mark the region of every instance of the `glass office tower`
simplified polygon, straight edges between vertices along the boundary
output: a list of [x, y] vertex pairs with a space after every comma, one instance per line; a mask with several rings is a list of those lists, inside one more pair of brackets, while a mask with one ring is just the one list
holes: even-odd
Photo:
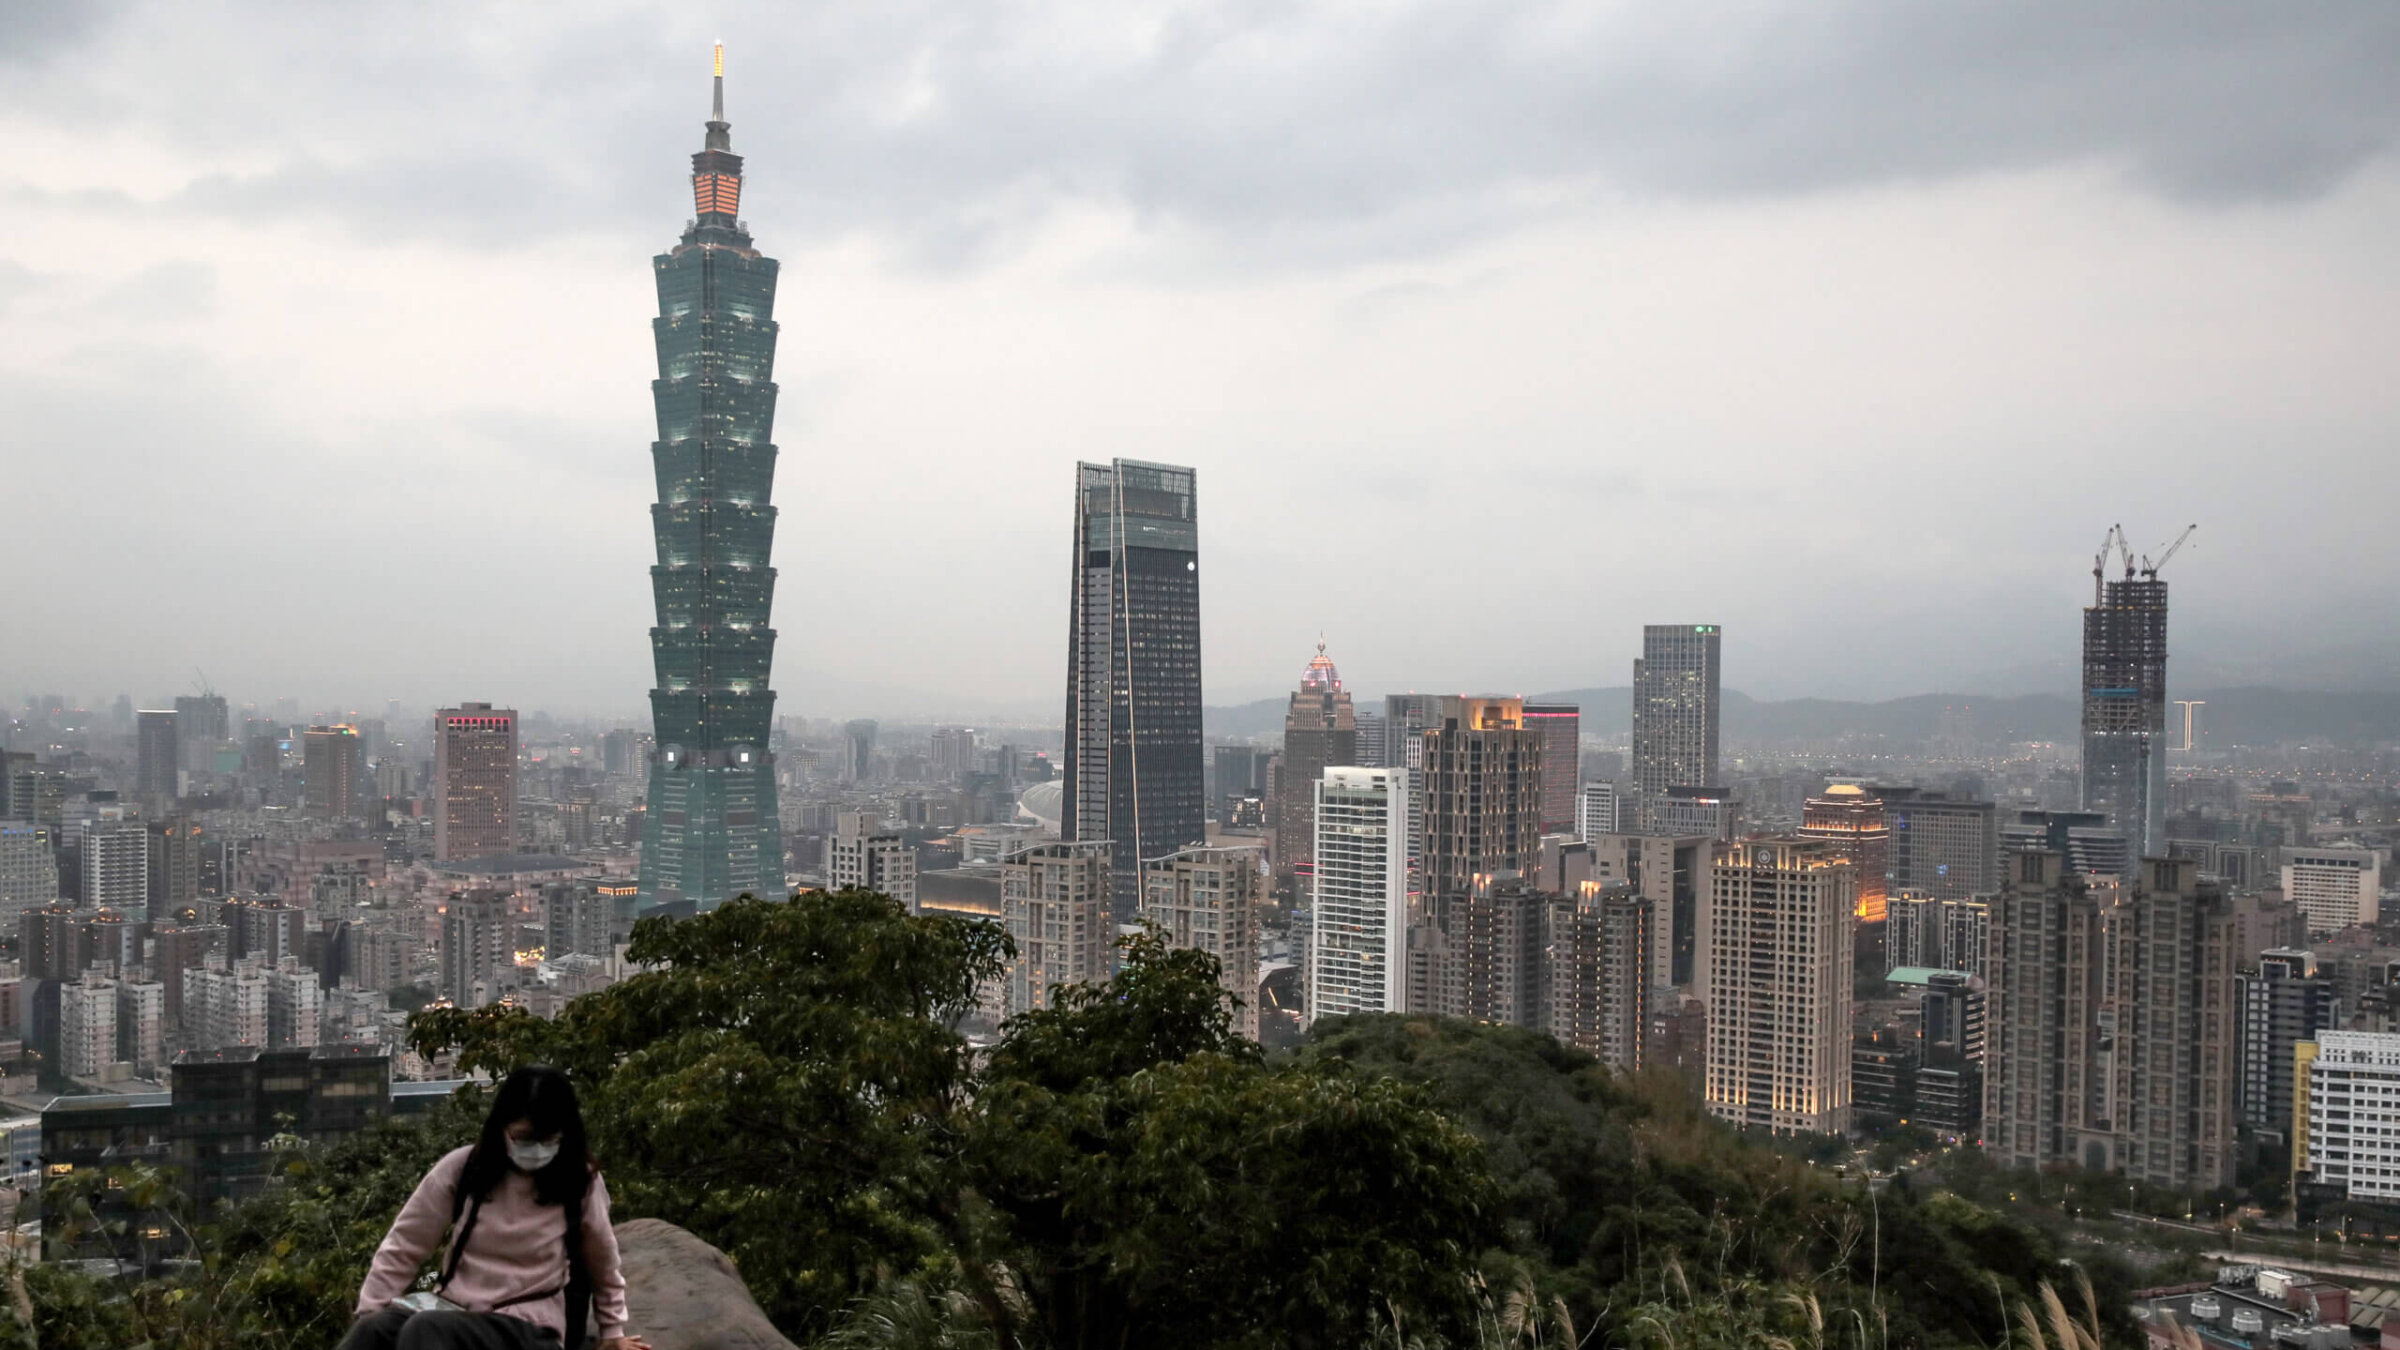
[[1110, 841], [1114, 913], [1120, 923], [1133, 920], [1140, 899], [1140, 862], [1205, 840], [1195, 476], [1192, 469], [1118, 459], [1106, 465], [1078, 464], [1061, 829], [1067, 841]]
[[660, 375], [653, 385], [658, 437], [653, 449], [659, 499], [652, 509], [657, 555], [652, 577], [658, 624], [651, 631], [657, 686], [651, 694], [655, 726], [637, 904], [644, 907], [684, 901], [704, 910], [741, 893], [781, 896], [783, 864], [773, 760], [767, 748], [774, 696], [768, 684], [775, 632], [769, 625], [775, 571], [769, 564], [775, 514], [770, 502], [776, 454], [771, 438], [777, 388], [771, 377], [777, 326], [771, 317], [778, 263], [759, 254], [738, 214], [743, 160], [731, 152], [719, 48], [713, 114], [692, 171], [696, 214], [675, 248], [653, 260], [660, 308], [653, 326]]

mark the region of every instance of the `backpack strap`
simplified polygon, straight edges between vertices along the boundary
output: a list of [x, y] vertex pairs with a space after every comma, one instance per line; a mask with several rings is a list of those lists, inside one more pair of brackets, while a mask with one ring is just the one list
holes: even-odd
[[[455, 1236], [443, 1270], [435, 1286], [435, 1293], [445, 1290], [454, 1277], [472, 1234], [481, 1206], [481, 1197], [468, 1198], [463, 1185], [455, 1184], [452, 1202], [452, 1225]], [[462, 1225], [459, 1219], [463, 1208], [465, 1217]]]
[[592, 1304], [592, 1280], [583, 1253], [584, 1208], [589, 1196], [589, 1172], [567, 1206], [564, 1238], [569, 1275], [565, 1291], [565, 1333], [561, 1350], [581, 1350], [585, 1343], [587, 1319]]

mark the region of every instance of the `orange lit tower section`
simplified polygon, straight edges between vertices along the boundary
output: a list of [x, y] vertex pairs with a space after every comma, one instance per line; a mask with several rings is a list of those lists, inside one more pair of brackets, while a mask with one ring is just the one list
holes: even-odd
[[1883, 801], [1879, 795], [1853, 784], [1837, 784], [1806, 800], [1800, 837], [1833, 840], [1839, 853], [1854, 865], [1857, 874], [1855, 916], [1860, 923], [1881, 923], [1886, 919], [1890, 832]]
[[652, 510], [657, 559], [651, 570], [657, 619], [651, 634], [657, 685], [650, 694], [655, 724], [638, 891], [640, 906], [687, 902], [703, 910], [742, 893], [780, 897], [784, 880], [774, 763], [768, 747], [774, 697], [768, 681], [776, 632], [769, 625], [776, 571], [769, 565], [776, 512], [770, 501], [777, 452], [771, 436], [777, 394], [772, 365], [778, 329], [772, 317], [778, 263], [759, 254], [738, 214], [743, 160], [732, 152], [723, 106], [722, 45], [718, 45], [712, 116], [691, 166], [695, 214], [675, 248], [653, 260], [660, 308], [653, 326], [659, 373], [653, 384], [657, 431], [653, 452], [658, 498]]

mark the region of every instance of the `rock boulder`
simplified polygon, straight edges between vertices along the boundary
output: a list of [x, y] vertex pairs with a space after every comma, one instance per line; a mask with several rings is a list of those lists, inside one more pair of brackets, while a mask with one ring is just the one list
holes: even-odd
[[615, 1228], [626, 1282], [632, 1331], [648, 1340], [654, 1350], [797, 1350], [768, 1320], [748, 1292], [732, 1261], [722, 1252], [679, 1227], [655, 1218], [629, 1220]]

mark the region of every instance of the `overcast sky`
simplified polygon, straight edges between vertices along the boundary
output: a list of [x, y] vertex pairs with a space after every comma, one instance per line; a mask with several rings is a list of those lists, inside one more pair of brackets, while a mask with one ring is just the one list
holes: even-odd
[[2358, 4], [1182, 4], [459, 5], [11, 4], [0, 27], [0, 693], [154, 699], [206, 674], [237, 701], [489, 700], [556, 711], [639, 712], [649, 683], [651, 258], [683, 227], [715, 36], [727, 41], [728, 110], [758, 246], [783, 262], [776, 684], [784, 713], [847, 715], [1051, 707], [1063, 688], [1072, 463], [1125, 455], [1197, 467], [1209, 701], [1253, 699], [1296, 681], [1321, 630], [1354, 688], [1544, 689], [1625, 683], [1644, 621], [1725, 624], [1727, 684], [1764, 696], [2068, 689], [2093, 549], [2116, 520], [2145, 548], [2202, 524], [2174, 564], [2176, 679], [2400, 688], [2391, 507], [2400, 398], [2400, 5]]

